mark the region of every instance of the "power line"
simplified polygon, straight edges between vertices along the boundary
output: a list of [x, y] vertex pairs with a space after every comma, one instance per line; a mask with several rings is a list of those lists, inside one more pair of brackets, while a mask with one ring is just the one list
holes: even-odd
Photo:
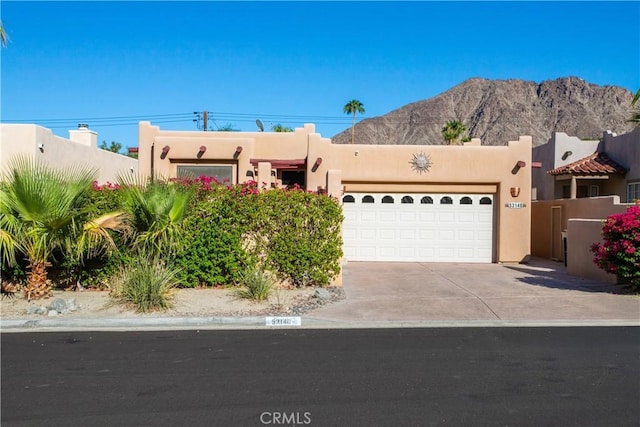
[[[173, 113], [162, 114], [119, 116], [91, 117], [20, 119], [1, 119], [1, 123], [36, 123], [55, 129], [74, 127], [79, 123], [89, 122], [92, 127], [121, 126], [128, 126], [137, 125], [139, 121], [148, 120], [157, 124], [168, 123], [193, 122], [194, 114], [198, 116], [202, 113]], [[269, 114], [208, 111], [208, 121], [215, 123], [218, 119], [232, 122], [253, 123], [257, 119], [264, 119], [274, 122], [281, 122], [287, 124], [299, 122], [308, 122], [325, 125], [351, 125], [351, 117], [346, 115], [338, 116], [279, 114]], [[426, 125], [433, 124], [441, 124], [446, 118], [442, 116], [429, 115], [419, 117], [419, 122]], [[391, 120], [386, 118], [385, 123], [392, 125], [408, 124], [408, 120]], [[371, 118], [360, 116], [360, 122]], [[208, 125], [206, 130], [211, 130]]]

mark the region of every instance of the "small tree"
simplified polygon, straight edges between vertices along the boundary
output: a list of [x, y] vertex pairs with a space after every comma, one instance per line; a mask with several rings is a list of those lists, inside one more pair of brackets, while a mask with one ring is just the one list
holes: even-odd
[[217, 127], [216, 131], [228, 131], [226, 132], [233, 131], [231, 132], [240, 131], [231, 123], [227, 123], [227, 124]]
[[275, 132], [293, 132], [293, 129], [290, 127], [284, 126], [278, 123], [272, 126], [272, 131]]
[[117, 153], [119, 153], [122, 148], [122, 144], [121, 144], [117, 142], [113, 141], [108, 145], [107, 145], [106, 141], [102, 141], [102, 142], [99, 147], [101, 149], [112, 152]]
[[458, 145], [462, 142], [470, 139], [464, 135], [467, 129], [465, 125], [461, 121], [457, 120], [448, 120], [442, 129], [442, 135], [444, 140], [447, 145]]
[[593, 243], [591, 249], [595, 256], [592, 262], [605, 271], [616, 275], [621, 282], [629, 282], [634, 290], [640, 290], [640, 205], [628, 207], [626, 212], [619, 214], [614, 214], [607, 217], [604, 223], [602, 231], [603, 243]]

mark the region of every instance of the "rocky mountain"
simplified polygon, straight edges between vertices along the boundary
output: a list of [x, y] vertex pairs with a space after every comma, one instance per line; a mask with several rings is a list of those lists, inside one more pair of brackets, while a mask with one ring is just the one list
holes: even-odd
[[[442, 127], [448, 120], [457, 119], [465, 124], [470, 136], [481, 138], [483, 145], [504, 145], [511, 140], [517, 140], [520, 135], [532, 135], [534, 146], [546, 143], [555, 130], [585, 139], [599, 139], [604, 131], [611, 130], [619, 134], [632, 130], [634, 125], [627, 122], [633, 95], [629, 90], [615, 86], [601, 86], [589, 83], [577, 77], [567, 77], [538, 83], [520, 80], [491, 80], [479, 78], [472, 78], [435, 97], [409, 104], [382, 116], [363, 120], [356, 124], [355, 142], [362, 144], [422, 144], [435, 145], [444, 143], [441, 132]], [[332, 137], [333, 143], [351, 143], [351, 128]]]

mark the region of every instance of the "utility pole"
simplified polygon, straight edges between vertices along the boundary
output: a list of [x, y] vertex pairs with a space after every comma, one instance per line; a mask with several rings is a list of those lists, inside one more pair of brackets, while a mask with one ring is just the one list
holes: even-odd
[[202, 119], [203, 125], [202, 130], [206, 132], [208, 129], [208, 114], [207, 110], [202, 112], [193, 112], [196, 117], [193, 121], [197, 123], [197, 127], [200, 127], [200, 122]]

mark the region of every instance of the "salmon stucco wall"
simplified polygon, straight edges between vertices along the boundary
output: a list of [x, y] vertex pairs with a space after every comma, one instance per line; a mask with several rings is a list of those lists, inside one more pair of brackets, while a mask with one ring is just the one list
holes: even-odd
[[594, 256], [590, 249], [593, 243], [602, 243], [601, 231], [603, 225], [603, 221], [598, 219], [569, 219], [567, 227], [567, 244], [568, 248], [567, 257], [567, 273], [572, 275], [591, 279], [613, 284], [617, 282], [616, 276], [606, 272], [598, 267], [593, 262]]
[[[530, 256], [531, 186], [531, 159], [532, 141], [530, 136], [523, 136], [505, 146], [481, 146], [478, 141], [466, 146], [366, 145], [345, 145], [335, 144], [315, 132], [314, 124], [307, 124], [289, 133], [263, 132], [224, 132], [164, 131], [148, 122], [140, 122], [139, 127], [139, 157], [140, 171], [144, 176], [175, 177], [178, 164], [227, 164], [235, 167], [233, 181], [237, 183], [252, 180], [268, 186], [273, 184], [272, 171], [287, 162], [305, 171], [306, 189], [312, 191], [325, 191], [339, 199], [344, 192], [364, 191], [371, 192], [422, 192], [494, 194], [495, 218], [495, 262], [523, 262]], [[422, 154], [429, 158], [432, 166], [426, 171], [418, 172], [412, 164], [412, 159]]]
[[70, 130], [70, 140], [54, 135], [50, 129], [31, 124], [0, 124], [0, 165], [4, 171], [16, 156], [25, 156], [39, 161], [43, 161], [56, 168], [68, 168], [81, 166], [97, 170], [97, 183], [116, 182], [118, 175], [138, 175], [138, 163], [137, 159], [98, 148], [97, 143], [97, 133], [87, 129]]
[[[573, 218], [590, 219], [603, 219], [612, 214], [625, 212], [629, 204], [620, 204], [620, 196], [603, 196], [603, 197], [538, 201], [532, 203], [531, 242], [531, 255], [548, 259], [552, 258], [552, 249], [554, 244], [559, 245], [562, 237], [560, 233], [568, 228], [568, 220]], [[554, 234], [552, 220], [553, 216], [552, 209], [558, 209], [560, 213], [560, 224], [556, 227], [556, 231]]]

